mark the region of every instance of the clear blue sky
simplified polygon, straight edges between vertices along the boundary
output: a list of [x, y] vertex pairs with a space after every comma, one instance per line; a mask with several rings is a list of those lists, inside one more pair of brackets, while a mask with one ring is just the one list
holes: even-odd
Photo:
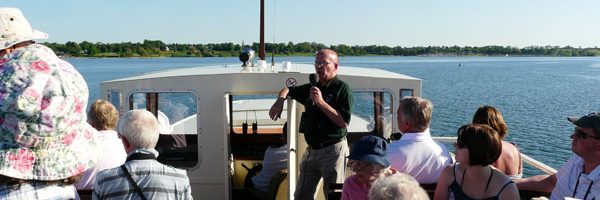
[[[405, 0], [266, 0], [266, 42], [314, 42], [326, 44], [409, 46], [475, 46], [496, 45], [521, 47], [535, 45], [550, 45], [582, 47], [600, 47], [600, 1], [596, 0], [425, 0], [421, 1]], [[160, 40], [167, 43], [191, 43], [198, 44], [232, 42], [258, 42], [259, 24], [259, 0], [1, 0], [1, 5], [20, 8], [35, 28], [50, 33], [49, 42], [84, 41], [109, 43], [118, 42], [140, 42], [145, 39]]]

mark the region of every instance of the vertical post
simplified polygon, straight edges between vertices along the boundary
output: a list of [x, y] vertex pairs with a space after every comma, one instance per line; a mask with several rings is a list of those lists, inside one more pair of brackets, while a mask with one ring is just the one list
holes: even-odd
[[158, 116], [158, 93], [147, 93], [146, 96], [146, 109], [151, 112], [154, 116]]
[[384, 127], [384, 120], [383, 122], [384, 116], [384, 99], [383, 92], [375, 92], [373, 93], [374, 103], [374, 107], [375, 131], [377, 135], [384, 136], [385, 138]]
[[264, 32], [264, 0], [260, 0], [260, 39], [259, 52], [259, 56], [260, 60], [265, 60], [265, 51]]

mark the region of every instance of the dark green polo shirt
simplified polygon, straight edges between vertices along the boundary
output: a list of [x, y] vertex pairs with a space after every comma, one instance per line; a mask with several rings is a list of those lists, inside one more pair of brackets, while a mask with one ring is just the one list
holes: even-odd
[[[316, 106], [315, 107], [310, 99], [309, 91], [312, 86], [311, 84], [305, 84], [300, 86], [290, 87], [288, 95], [305, 106], [305, 111], [302, 115], [301, 125], [304, 130], [305, 138], [308, 144], [312, 146], [328, 141], [330, 141], [344, 137], [347, 135], [347, 129], [338, 127]], [[336, 76], [325, 86], [317, 86], [321, 91], [324, 100], [331, 106], [340, 113], [344, 121], [349, 125], [351, 116], [353, 104], [354, 103], [351, 89], [348, 84], [340, 80]]]

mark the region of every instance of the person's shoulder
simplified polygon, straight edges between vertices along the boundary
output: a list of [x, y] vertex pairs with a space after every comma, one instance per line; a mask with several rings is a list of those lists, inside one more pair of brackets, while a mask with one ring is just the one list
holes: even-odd
[[161, 162], [161, 164], [165, 170], [166, 171], [170, 171], [177, 174], [184, 175], [187, 179], [187, 171], [182, 169], [177, 168], [172, 166], [163, 164]]
[[118, 171], [120, 170], [119, 167], [115, 167], [113, 168], [105, 169], [98, 172], [97, 171], [96, 178], [96, 182], [100, 184], [102, 184], [105, 180], [115, 176], [120, 176]]
[[573, 154], [565, 163], [561, 168], [567, 168], [571, 170], [576, 166], [580, 166], [579, 165], [583, 166], [583, 158], [582, 158], [575, 154]]
[[350, 176], [344, 180], [343, 187], [348, 188], [346, 187], [353, 186], [351, 185], [357, 183], [357, 179], [358, 179], [357, 175], [352, 175]]

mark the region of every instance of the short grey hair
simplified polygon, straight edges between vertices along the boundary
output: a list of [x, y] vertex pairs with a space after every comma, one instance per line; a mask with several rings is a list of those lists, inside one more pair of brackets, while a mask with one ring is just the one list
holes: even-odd
[[419, 97], [407, 97], [400, 100], [399, 106], [397, 115], [402, 115], [403, 119], [409, 122], [414, 130], [415, 131], [425, 131], [429, 126], [431, 121], [433, 109], [433, 104], [427, 99]]
[[119, 120], [117, 126], [117, 132], [128, 140], [129, 143], [135, 148], [153, 148], [156, 146], [159, 136], [159, 127], [157, 119], [152, 113], [146, 110], [139, 109], [129, 111], [122, 116]]
[[402, 173], [393, 174], [381, 177], [374, 181], [368, 193], [369, 200], [429, 200], [429, 197], [424, 189], [420, 187], [419, 183], [412, 176]]

